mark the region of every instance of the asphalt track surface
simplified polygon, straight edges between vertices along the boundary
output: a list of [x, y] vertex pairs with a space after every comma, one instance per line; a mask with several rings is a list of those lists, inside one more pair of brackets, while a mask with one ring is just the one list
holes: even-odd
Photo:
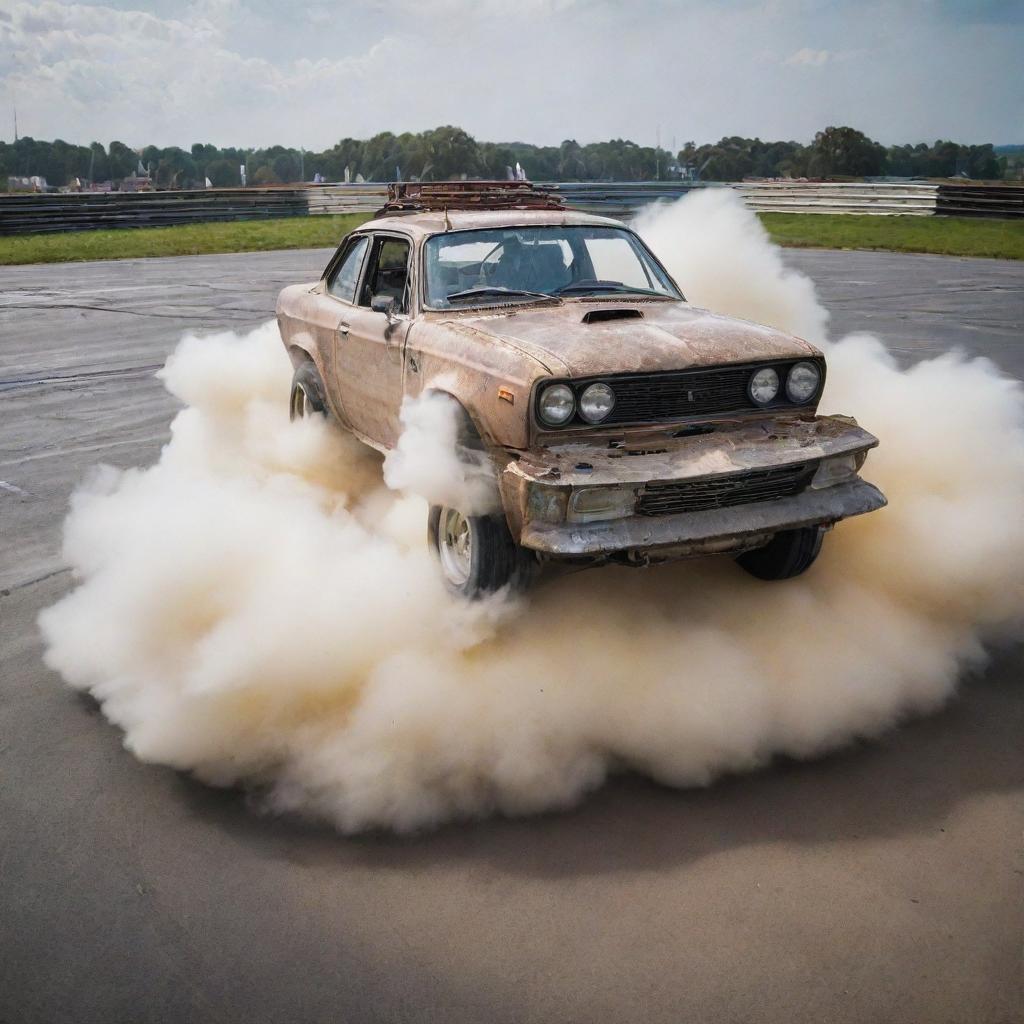
[[[342, 838], [326, 828], [254, 814], [239, 793], [211, 790], [171, 770], [136, 763], [91, 700], [75, 695], [42, 665], [35, 616], [71, 586], [60, 556], [59, 529], [71, 488], [92, 464], [139, 465], [155, 460], [176, 407], [152, 377], [184, 329], [243, 329], [268, 319], [280, 286], [316, 276], [327, 254], [309, 251], [0, 268], [0, 1022], [445, 1022], [949, 1022], [1008, 1024], [1024, 1020], [1021, 956], [1024, 933], [1024, 650], [1006, 649], [941, 713], [824, 760], [782, 764], [699, 791], [673, 791], [632, 776], [618, 778], [571, 813], [449, 826], [427, 836]], [[837, 333], [861, 329], [879, 332], [904, 361], [959, 346], [1024, 378], [1024, 263], [903, 255], [806, 251], [786, 256], [817, 281]]]

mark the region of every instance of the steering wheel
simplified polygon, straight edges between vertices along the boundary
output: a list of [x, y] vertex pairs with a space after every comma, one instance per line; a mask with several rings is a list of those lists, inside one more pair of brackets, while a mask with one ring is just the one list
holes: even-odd
[[499, 261], [489, 262], [495, 254], [504, 249], [504, 240], [494, 245], [490, 251], [482, 258], [479, 264], [479, 282], [486, 285], [490, 283], [494, 278]]

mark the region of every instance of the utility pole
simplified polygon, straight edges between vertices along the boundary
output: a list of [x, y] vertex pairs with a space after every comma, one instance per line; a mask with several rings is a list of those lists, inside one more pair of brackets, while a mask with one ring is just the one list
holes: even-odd
[[656, 126], [656, 176], [655, 180], [660, 182], [660, 124]]
[[14, 142], [17, 143], [18, 141], [18, 134], [17, 115], [16, 102], [14, 102], [13, 107], [14, 129]]
[[304, 149], [300, 146], [300, 181], [305, 182], [304, 169]]

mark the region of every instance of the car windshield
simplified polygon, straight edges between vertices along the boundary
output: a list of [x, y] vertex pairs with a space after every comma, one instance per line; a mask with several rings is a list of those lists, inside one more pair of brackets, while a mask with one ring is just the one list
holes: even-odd
[[595, 226], [538, 226], [449, 232], [432, 236], [424, 245], [426, 306], [439, 309], [556, 299], [561, 296], [651, 295], [678, 299], [682, 297], [635, 235], [621, 228]]

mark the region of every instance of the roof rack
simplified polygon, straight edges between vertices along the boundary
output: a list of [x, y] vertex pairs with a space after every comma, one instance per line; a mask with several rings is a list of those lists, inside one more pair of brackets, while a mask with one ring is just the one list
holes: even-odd
[[427, 211], [529, 209], [544, 210], [560, 210], [566, 208], [560, 196], [537, 188], [529, 181], [460, 181], [389, 183], [387, 201], [376, 215], [392, 215]]

